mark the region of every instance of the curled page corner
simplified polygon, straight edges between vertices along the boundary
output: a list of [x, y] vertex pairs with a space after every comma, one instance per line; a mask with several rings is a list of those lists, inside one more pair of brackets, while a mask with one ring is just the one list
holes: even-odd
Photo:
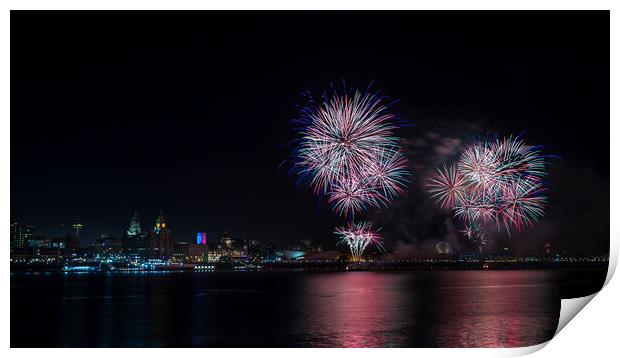
[[610, 239], [610, 247], [609, 260], [606, 278], [604, 283], [600, 290], [590, 295], [586, 296], [566, 299], [562, 299], [559, 318], [557, 327], [552, 339], [537, 345], [521, 348], [518, 350], [514, 351], [515, 355], [524, 355], [533, 353], [538, 351], [545, 347], [587, 304], [598, 294], [599, 294], [610, 281], [616, 269], [618, 256], [617, 243]]
[[560, 314], [558, 324], [554, 337], [586, 306], [598, 293], [597, 292], [588, 296], [581, 297], [568, 299], [561, 299], [561, 305]]
[[523, 356], [531, 354], [537, 352], [545, 347], [550, 341], [551, 340], [544, 342], [536, 345], [511, 349], [507, 354], [506, 356], [512, 357]]
[[588, 296], [568, 299], [562, 299], [558, 324], [556, 331], [551, 339], [545, 342], [536, 345], [516, 348], [506, 352], [506, 356], [525, 356], [536, 352], [542, 349], [572, 320], [600, 291]]

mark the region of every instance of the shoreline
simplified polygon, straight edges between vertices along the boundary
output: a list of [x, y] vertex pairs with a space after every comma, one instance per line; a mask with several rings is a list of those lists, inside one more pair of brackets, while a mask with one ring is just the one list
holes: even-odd
[[73, 273], [149, 273], [192, 272], [199, 273], [222, 272], [346, 272], [367, 271], [371, 272], [434, 271], [471, 271], [544, 270], [599, 269], [608, 269], [609, 261], [583, 262], [579, 263], [571, 262], [531, 262], [527, 263], [485, 262], [399, 262], [395, 263], [381, 262], [360, 262], [298, 263], [273, 263], [250, 267], [242, 265], [211, 265], [207, 267], [190, 264], [175, 267], [165, 266], [148, 269], [134, 268], [116, 268], [80, 267], [73, 269], [57, 266], [51, 267], [47, 266], [11, 267], [10, 274]]

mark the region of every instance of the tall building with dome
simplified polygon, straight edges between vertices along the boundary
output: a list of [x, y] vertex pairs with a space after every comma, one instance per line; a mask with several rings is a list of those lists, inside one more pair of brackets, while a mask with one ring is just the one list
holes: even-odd
[[126, 232], [126, 235], [130, 237], [134, 237], [142, 233], [139, 217], [137, 212], [134, 212], [134, 213], [130, 221], [129, 227], [128, 228]]
[[148, 255], [148, 234], [142, 231], [139, 217], [137, 212], [134, 212], [127, 229], [123, 236], [123, 244], [124, 252], [128, 257], [136, 259], [145, 259]]

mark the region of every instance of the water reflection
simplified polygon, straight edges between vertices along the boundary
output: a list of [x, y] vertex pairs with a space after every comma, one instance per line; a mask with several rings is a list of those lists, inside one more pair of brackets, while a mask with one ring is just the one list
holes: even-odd
[[559, 289], [566, 291], [569, 281], [581, 288], [588, 282], [598, 289], [606, 272], [583, 274], [570, 281], [563, 274], [550, 271], [442, 271], [438, 272], [343, 272], [321, 273], [295, 272], [227, 272], [155, 274], [11, 275], [11, 346], [18, 347], [261, 347], [507, 347], [534, 345], [550, 339], [555, 331], [560, 307]]
[[560, 299], [555, 294], [552, 284], [544, 272], [500, 271], [491, 271], [479, 276], [469, 275], [465, 272], [454, 272], [450, 280], [438, 278], [437, 287], [443, 299], [437, 301], [438, 309], [442, 311], [444, 319], [437, 326], [437, 345], [456, 347], [521, 347], [540, 343], [553, 335], [559, 314], [558, 305], [554, 304]]
[[304, 315], [300, 322], [298, 333], [303, 339], [302, 345], [318, 347], [397, 347], [404, 343], [403, 331], [406, 326], [411, 297], [406, 294], [406, 276], [364, 272], [352, 272], [310, 276], [304, 281]]

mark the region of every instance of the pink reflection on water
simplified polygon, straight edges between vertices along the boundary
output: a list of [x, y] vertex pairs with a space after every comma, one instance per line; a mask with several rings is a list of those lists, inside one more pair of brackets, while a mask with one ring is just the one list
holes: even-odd
[[541, 311], [539, 306], [553, 299], [545, 283], [532, 278], [533, 273], [518, 271], [494, 271], [479, 275], [477, 280], [459, 281], [460, 272], [454, 272], [452, 284], [438, 283], [439, 289], [444, 292], [442, 299], [437, 300], [438, 309], [443, 311], [448, 318], [440, 325], [437, 333], [439, 346], [460, 347], [519, 347], [531, 345], [551, 324], [555, 317], [549, 315], [547, 311]]
[[[307, 281], [306, 306], [308, 308], [306, 322], [303, 327], [313, 346], [336, 347], [389, 347], [402, 345], [402, 330], [406, 324], [407, 308], [411, 303], [406, 301], [408, 297], [403, 297], [405, 276], [399, 275], [392, 275], [374, 272], [348, 272], [316, 276]], [[322, 304], [316, 304], [317, 299]]]

